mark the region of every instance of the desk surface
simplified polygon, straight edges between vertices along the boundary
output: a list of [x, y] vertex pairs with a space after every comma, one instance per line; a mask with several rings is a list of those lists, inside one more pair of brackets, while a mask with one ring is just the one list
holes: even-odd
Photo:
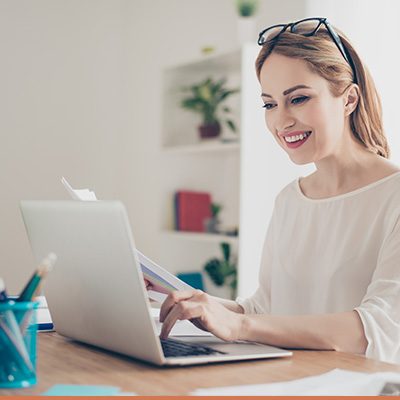
[[56, 384], [78, 384], [119, 386], [123, 392], [133, 392], [139, 395], [154, 395], [158, 396], [175, 395], [187, 395], [192, 391], [200, 387], [206, 388], [285, 381], [324, 373], [336, 368], [365, 372], [391, 371], [400, 372], [400, 366], [381, 362], [345, 353], [330, 351], [295, 351], [292, 357], [276, 359], [228, 363], [178, 368], [164, 368], [156, 367], [89, 346], [83, 345], [65, 338], [55, 333], [38, 333], [38, 384], [33, 387], [24, 389], [0, 390], [0, 395], [39, 395]]

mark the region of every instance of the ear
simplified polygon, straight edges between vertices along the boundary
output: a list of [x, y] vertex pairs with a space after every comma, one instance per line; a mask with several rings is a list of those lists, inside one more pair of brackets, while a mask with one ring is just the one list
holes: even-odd
[[351, 84], [346, 90], [344, 94], [344, 104], [345, 116], [349, 116], [356, 108], [358, 104], [360, 95], [359, 87], [355, 84]]

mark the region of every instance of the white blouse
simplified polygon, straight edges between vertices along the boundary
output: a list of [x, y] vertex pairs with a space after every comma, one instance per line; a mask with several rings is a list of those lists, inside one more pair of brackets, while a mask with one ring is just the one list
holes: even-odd
[[282, 315], [302, 315], [334, 313], [355, 310], [360, 314], [368, 344], [365, 356], [400, 364], [400, 171], [383, 179], [359, 189], [336, 197], [317, 200], [309, 199], [301, 192], [298, 179], [291, 183], [277, 196], [274, 211], [266, 237], [259, 276], [259, 288], [250, 299], [237, 299], [247, 313]]

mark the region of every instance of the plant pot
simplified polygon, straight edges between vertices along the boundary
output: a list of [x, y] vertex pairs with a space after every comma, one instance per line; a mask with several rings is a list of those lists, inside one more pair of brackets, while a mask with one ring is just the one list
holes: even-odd
[[210, 138], [214, 138], [219, 136], [221, 131], [221, 128], [219, 124], [212, 124], [204, 125], [204, 124], [199, 126], [199, 133], [201, 138], [204, 139]]
[[204, 222], [205, 232], [210, 233], [219, 233], [218, 227], [221, 221], [217, 218], [213, 217], [212, 218], [208, 218], [204, 220]]

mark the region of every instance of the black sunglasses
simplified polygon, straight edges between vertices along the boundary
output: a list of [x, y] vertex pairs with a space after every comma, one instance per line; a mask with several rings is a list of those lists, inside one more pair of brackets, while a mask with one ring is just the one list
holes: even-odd
[[324, 25], [344, 58], [351, 67], [355, 76], [356, 76], [354, 67], [352, 61], [348, 56], [340, 38], [326, 18], [308, 18], [296, 22], [285, 24], [280, 24], [269, 27], [260, 32], [258, 40], [258, 44], [262, 46], [268, 41], [277, 37], [289, 28], [291, 33], [298, 34], [305, 36], [314, 36], [321, 26]]

